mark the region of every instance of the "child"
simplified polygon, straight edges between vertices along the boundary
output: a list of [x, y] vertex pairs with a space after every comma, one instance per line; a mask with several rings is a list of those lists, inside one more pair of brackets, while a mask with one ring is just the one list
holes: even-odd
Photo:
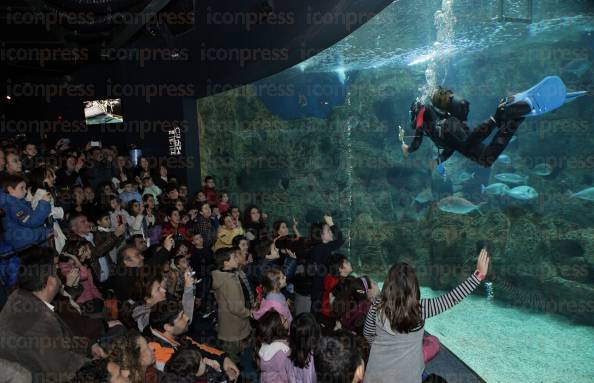
[[[461, 284], [449, 293], [438, 298], [421, 299], [418, 281], [414, 269], [405, 263], [394, 263], [386, 277], [380, 297], [374, 302], [366, 318], [364, 334], [371, 346], [365, 381], [381, 382], [421, 382], [425, 365], [424, 360], [428, 359], [427, 351], [432, 351], [424, 345], [424, 321], [452, 307], [478, 287], [487, 274], [489, 263], [489, 256], [484, 248], [479, 255], [476, 271]], [[428, 342], [433, 350], [439, 346]]]
[[289, 383], [290, 379], [288, 367], [290, 362], [288, 358], [290, 351], [287, 339], [288, 337], [288, 324], [285, 318], [273, 309], [265, 313], [258, 321], [256, 328], [256, 339], [259, 347], [258, 354], [260, 362], [260, 383]]
[[212, 206], [213, 205], [217, 206], [217, 194], [215, 189], [215, 185], [214, 178], [211, 176], [207, 176], [204, 178], [203, 191], [206, 197], [207, 202]]
[[156, 201], [158, 197], [162, 194], [162, 190], [156, 185], [154, 183], [151, 177], [144, 177], [142, 181], [143, 183], [143, 197], [148, 194], [152, 195], [155, 201]]
[[[94, 235], [94, 241], [98, 246], [111, 238], [111, 233], [114, 231], [111, 225], [110, 213], [103, 211], [98, 214], [96, 221], [97, 225], [97, 229]], [[109, 255], [110, 260], [113, 265], [117, 264], [117, 253], [120, 246], [116, 246], [110, 250]]]
[[344, 278], [351, 274], [352, 270], [352, 266], [347, 257], [341, 254], [334, 254], [330, 256], [328, 273], [324, 278], [324, 292], [322, 298], [320, 313], [326, 320], [330, 320], [332, 292], [336, 285]]
[[210, 219], [211, 220], [211, 224], [215, 232], [219, 229], [222, 216], [220, 213], [218, 206], [213, 205], [211, 209], [212, 211]]
[[68, 275], [72, 269], [78, 269], [80, 280], [80, 284], [82, 288], [82, 293], [76, 299], [76, 303], [80, 306], [84, 313], [90, 314], [101, 312], [103, 305], [103, 299], [102, 295], [95, 285], [90, 267], [86, 264], [91, 257], [91, 248], [89, 242], [82, 238], [68, 241], [64, 247], [62, 253], [59, 258], [59, 268], [63, 275]]
[[288, 369], [291, 377], [290, 382], [311, 383], [316, 382], [316, 378], [313, 353], [321, 337], [321, 329], [313, 314], [309, 313], [302, 313], [295, 318], [291, 325], [290, 330], [289, 344], [291, 352], [289, 358]]
[[311, 264], [307, 268], [309, 277], [311, 275], [311, 308], [312, 312], [317, 313], [321, 310], [321, 303], [324, 292], [324, 280], [330, 256], [332, 252], [336, 251], [341, 247], [345, 240], [341, 232], [334, 223], [331, 216], [324, 216], [324, 223], [313, 223], [310, 230], [310, 240], [312, 244], [309, 255]]
[[278, 269], [271, 269], [264, 272], [263, 279], [263, 288], [265, 297], [262, 301], [259, 308], [253, 315], [256, 320], [260, 319], [264, 314], [272, 309], [276, 311], [283, 316], [286, 321], [290, 325], [292, 321], [292, 317], [285, 296], [280, 292], [286, 285], [286, 277], [282, 271]]
[[123, 190], [120, 191], [119, 195], [122, 204], [127, 205], [130, 201], [134, 200], [138, 201], [142, 201], [142, 197], [138, 191], [135, 183], [131, 181], [125, 181]]
[[231, 375], [233, 371], [223, 371], [220, 362], [216, 359], [220, 359], [217, 355], [208, 353], [207, 351], [190, 346], [177, 351], [173, 355], [167, 363], [165, 367], [165, 377], [164, 382], [193, 383], [226, 382], [227, 375], [234, 377], [237, 375]]
[[[316, 378], [319, 383], [359, 383], [363, 382], [365, 370], [365, 362], [359, 345], [354, 335], [344, 330], [339, 330], [328, 336], [322, 336], [316, 348], [314, 358], [315, 362]], [[396, 382], [396, 380], [390, 380], [390, 382]]]
[[169, 293], [175, 296], [181, 296], [183, 288], [183, 277], [189, 269], [189, 262], [187, 257], [183, 255], [178, 255], [173, 258], [167, 280], [167, 289]]
[[7, 194], [4, 203], [5, 215], [3, 219], [4, 236], [4, 240], [10, 244], [15, 250], [19, 250], [32, 244], [37, 244], [46, 240], [51, 230], [45, 227], [44, 224], [51, 213], [50, 194], [46, 193], [39, 198], [39, 202], [36, 209], [32, 208], [30, 202], [26, 201], [27, 188], [25, 178], [15, 175], [7, 175], [4, 179], [4, 187]]
[[230, 208], [228, 192], [222, 192], [220, 196], [220, 200], [218, 204], [218, 207], [220, 214], [224, 216], [229, 210]]
[[135, 200], [133, 200], [128, 203], [128, 208], [127, 210], [129, 215], [127, 220], [129, 231], [129, 236], [141, 235], [145, 238], [149, 237], [148, 236], [148, 223], [144, 215], [144, 204], [141, 203]]
[[288, 279], [290, 280], [294, 274], [297, 262], [295, 254], [289, 251], [287, 256], [282, 259], [278, 249], [273, 241], [266, 241], [265, 243], [260, 243], [256, 249], [256, 257], [258, 260], [253, 272], [250, 273], [249, 277], [253, 279], [252, 281], [255, 285], [259, 285], [263, 283], [263, 276], [265, 271], [274, 268], [280, 268]]
[[114, 196], [110, 198], [110, 213], [111, 227], [115, 228], [120, 225], [124, 224], [124, 225], [128, 223], [129, 215], [127, 211], [122, 208], [122, 201], [117, 197]]
[[[43, 225], [51, 212], [50, 197], [49, 192], [40, 197], [36, 210], [31, 208], [31, 204], [24, 199], [27, 193], [25, 180], [22, 176], [8, 174], [4, 177], [3, 184], [5, 190], [7, 194], [3, 196], [3, 205], [1, 206], [5, 212], [2, 222], [4, 233], [3, 239], [15, 250], [19, 250], [31, 245], [47, 241], [48, 236], [52, 231]], [[16, 283], [18, 269], [20, 265], [20, 260], [17, 255], [4, 260], [0, 266], [0, 275], [10, 288]]]
[[220, 248], [229, 247], [233, 247], [233, 240], [236, 236], [243, 235], [243, 230], [235, 226], [232, 216], [229, 214], [224, 217], [222, 226], [219, 227], [217, 233], [217, 240], [214, 245], [214, 252]]
[[332, 292], [334, 299], [332, 303], [332, 318], [340, 322], [341, 328], [359, 335], [363, 335], [363, 329], [366, 315], [372, 303], [379, 293], [379, 290], [376, 283], [366, 276], [360, 277], [347, 276], [338, 283]]
[[218, 338], [223, 344], [222, 348], [228, 352], [230, 357], [234, 362], [238, 363], [240, 359], [240, 355], [249, 344], [251, 331], [250, 318], [252, 311], [245, 307], [245, 302], [243, 293], [239, 279], [235, 271], [238, 266], [234, 249], [221, 249], [215, 255], [215, 262], [218, 269], [212, 272], [212, 285], [218, 306], [218, 319], [219, 323]]

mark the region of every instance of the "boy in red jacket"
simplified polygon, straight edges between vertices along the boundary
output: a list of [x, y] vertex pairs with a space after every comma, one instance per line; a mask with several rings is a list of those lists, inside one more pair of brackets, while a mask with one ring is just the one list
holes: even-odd
[[324, 279], [324, 292], [322, 298], [320, 313], [325, 319], [330, 319], [332, 301], [331, 296], [332, 291], [342, 278], [349, 276], [352, 272], [352, 265], [346, 256], [342, 254], [334, 254], [330, 256], [329, 265], [329, 270]]

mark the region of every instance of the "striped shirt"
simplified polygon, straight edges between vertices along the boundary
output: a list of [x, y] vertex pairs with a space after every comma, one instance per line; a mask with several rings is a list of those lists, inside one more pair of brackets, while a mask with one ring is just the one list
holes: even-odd
[[[422, 317], [423, 321], [428, 318], [435, 316], [447, 310], [460, 302], [466, 297], [471, 294], [473, 290], [480, 285], [481, 281], [473, 274], [451, 291], [448, 293], [439, 297], [428, 299], [421, 299], [420, 301], [422, 312]], [[369, 343], [373, 343], [376, 334], [377, 314], [377, 309], [380, 302], [379, 296], [372, 304], [366, 317], [363, 334]]]

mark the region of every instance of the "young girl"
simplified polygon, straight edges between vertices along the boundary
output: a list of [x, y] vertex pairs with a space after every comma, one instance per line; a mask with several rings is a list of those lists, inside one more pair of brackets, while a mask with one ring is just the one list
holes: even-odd
[[354, 333], [358, 335], [362, 335], [366, 316], [373, 301], [379, 293], [377, 285], [368, 276], [358, 277], [347, 276], [337, 284], [332, 293], [334, 300], [332, 303], [332, 317], [339, 322], [341, 328]]
[[290, 383], [290, 375], [287, 368], [290, 363], [288, 358], [290, 351], [287, 339], [288, 337], [288, 324], [285, 318], [275, 310], [270, 310], [263, 315], [258, 321], [256, 328], [256, 340], [259, 348], [258, 353], [260, 368], [260, 383]]
[[229, 197], [227, 192], [222, 192], [220, 196], [220, 198], [219, 202], [217, 206], [218, 206], [220, 214], [224, 216], [228, 212], [230, 208]]
[[110, 213], [111, 227], [115, 228], [116, 227], [122, 224], [127, 224], [129, 219], [129, 213], [122, 208], [122, 202], [117, 196], [111, 197], [109, 202], [110, 204]]
[[289, 325], [291, 324], [292, 318], [285, 296], [280, 292], [286, 285], [286, 276], [280, 269], [270, 269], [264, 272], [262, 284], [265, 298], [261, 301], [260, 308], [252, 314], [256, 320], [260, 319], [265, 313], [272, 309], [282, 315]]
[[391, 382], [418, 383], [422, 381], [422, 376], [425, 365], [424, 360], [424, 320], [439, 314], [455, 305], [472, 292], [486, 276], [490, 259], [487, 252], [484, 248], [480, 253], [477, 264], [477, 270], [461, 284], [449, 293], [438, 298], [426, 299], [421, 299], [418, 281], [413, 268], [405, 263], [397, 263], [393, 265], [386, 277], [380, 297], [373, 304], [366, 318], [364, 334], [371, 345], [371, 350], [365, 376], [365, 382]]
[[148, 223], [145, 217], [144, 213], [145, 209], [143, 204], [135, 200], [133, 200], [128, 203], [128, 207], [127, 211], [129, 215], [127, 219], [128, 227], [130, 236], [138, 235], [142, 235], [144, 238], [148, 238]]
[[[324, 223], [312, 224], [310, 232], [311, 249], [309, 254], [311, 265], [307, 266], [308, 274], [311, 278], [311, 286], [310, 290], [311, 300], [311, 308], [312, 312], [317, 313], [320, 311], [324, 292], [324, 280], [330, 256], [333, 252], [338, 250], [345, 241], [341, 232], [334, 223], [331, 216], [324, 216]], [[307, 295], [305, 291], [300, 291], [296, 290], [299, 295], [295, 297]]]
[[87, 314], [100, 312], [103, 307], [103, 298], [100, 292], [94, 283], [92, 273], [87, 264], [91, 257], [91, 250], [90, 243], [83, 239], [78, 239], [74, 240], [69, 240], [65, 245], [59, 259], [59, 266], [60, 270], [63, 275], [68, 275], [72, 269], [78, 269], [80, 279], [79, 279], [82, 289], [82, 293], [77, 297], [75, 301], [79, 305], [83, 312]]
[[295, 318], [290, 328], [290, 335], [289, 339], [290, 353], [288, 367], [291, 382], [302, 383], [312, 383], [316, 382], [316, 376], [314, 364], [314, 350], [321, 337], [321, 329], [313, 314], [309, 313], [302, 313]]
[[256, 206], [252, 205], [245, 210], [244, 220], [241, 222], [246, 236], [250, 241], [251, 250], [255, 249], [261, 242], [269, 239], [268, 227], [266, 221], [266, 215], [261, 213], [259, 209]]

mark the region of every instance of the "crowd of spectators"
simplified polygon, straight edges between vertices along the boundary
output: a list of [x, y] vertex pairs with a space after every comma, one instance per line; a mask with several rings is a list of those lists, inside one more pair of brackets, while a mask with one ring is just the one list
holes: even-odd
[[[141, 156], [135, 164], [115, 147], [88, 146], [82, 150], [70, 148], [67, 140], [60, 140], [53, 149], [40, 153], [33, 143], [19, 145], [3, 142], [0, 152], [2, 234], [0, 260], [0, 377], [16, 382], [275, 382], [363, 382], [392, 382], [394, 375], [383, 373], [382, 362], [398, 367], [398, 382], [445, 381], [438, 377], [424, 374], [423, 365], [440, 350], [437, 338], [424, 335], [423, 320], [452, 306], [473, 290], [486, 273], [484, 256], [478, 272], [442, 300], [421, 300], [413, 270], [396, 263], [388, 274], [382, 292], [369, 276], [355, 276], [349, 259], [339, 252], [346, 239], [330, 215], [311, 225], [307, 238], [301, 236], [296, 219], [278, 219], [270, 225], [267, 214], [254, 205], [238, 207], [227, 192], [217, 190], [214, 177], [205, 177], [202, 189], [190, 194], [187, 186], [168, 176], [168, 168]], [[374, 371], [364, 371], [368, 362]]]

